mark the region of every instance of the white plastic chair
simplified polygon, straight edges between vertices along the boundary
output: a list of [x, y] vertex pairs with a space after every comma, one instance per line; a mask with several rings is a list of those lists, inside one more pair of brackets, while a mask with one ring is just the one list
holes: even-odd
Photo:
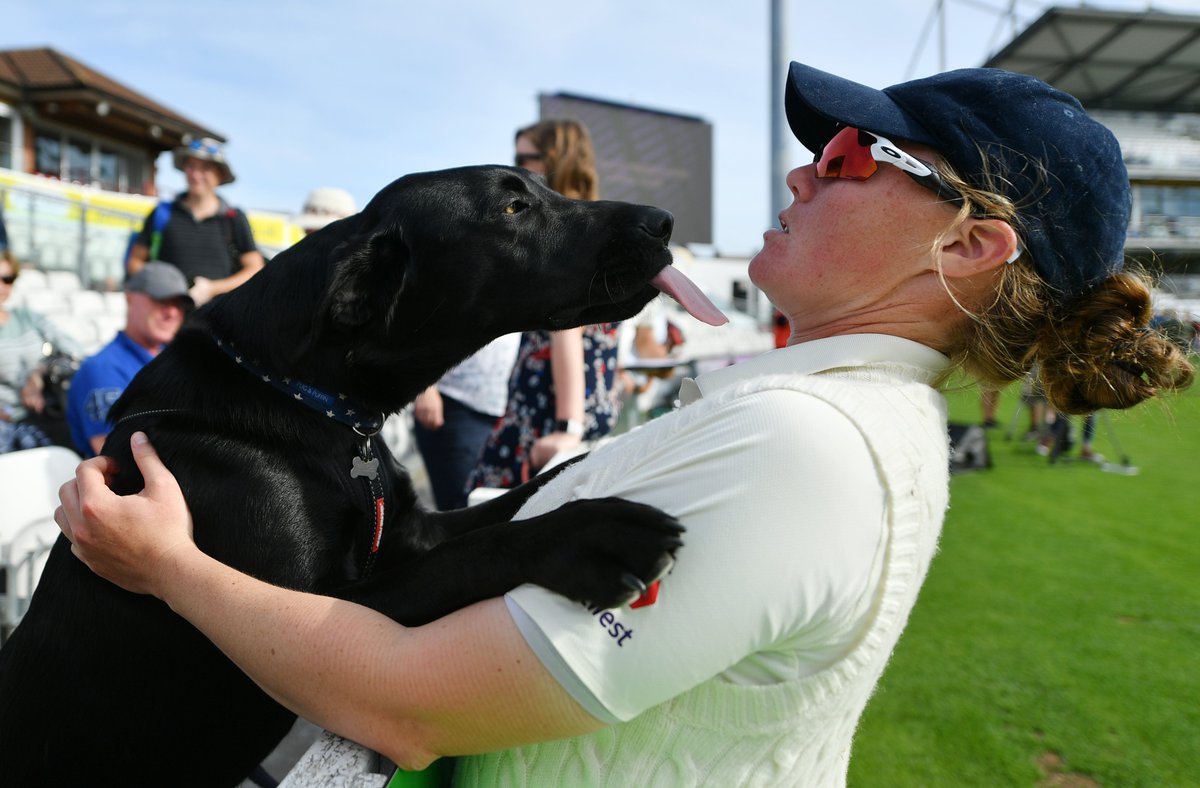
[[51, 446], [0, 454], [0, 501], [4, 502], [0, 515], [0, 564], [4, 577], [3, 594], [0, 598], [0, 644], [7, 637], [26, 611], [49, 552], [60, 532], [52, 517], [58, 504], [58, 488], [73, 476], [81, 458], [74, 452], [63, 447]]
[[81, 289], [82, 287], [79, 276], [76, 272], [67, 270], [50, 270], [46, 272], [49, 288], [59, 291], [64, 293]]
[[105, 303], [105, 309], [106, 313], [112, 316], [119, 317], [122, 325], [126, 316], [127, 304], [124, 291], [109, 291], [102, 294], [103, 299]]
[[107, 307], [104, 297], [100, 292], [92, 290], [75, 290], [67, 292], [67, 300], [70, 305], [72, 313], [78, 316], [87, 316], [107, 313]]
[[84, 314], [66, 313], [53, 316], [53, 324], [57, 329], [76, 341], [87, 356], [95, 353], [111, 336], [101, 342], [101, 328], [97, 323], [95, 317]]
[[46, 273], [38, 269], [28, 268], [23, 268], [20, 273], [14, 287], [14, 294], [18, 294], [22, 292], [49, 288]]
[[90, 319], [95, 327], [97, 339], [96, 352], [113, 339], [119, 331], [125, 329], [126, 321], [124, 316], [115, 316], [107, 314], [90, 316]]
[[34, 312], [45, 315], [63, 314], [69, 311], [69, 303], [63, 293], [52, 289], [38, 289], [25, 291], [16, 299], [24, 306]]

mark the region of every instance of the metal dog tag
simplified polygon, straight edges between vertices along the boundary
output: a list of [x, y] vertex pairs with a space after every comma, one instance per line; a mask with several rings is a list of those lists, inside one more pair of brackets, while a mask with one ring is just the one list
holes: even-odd
[[353, 479], [361, 477], [365, 477], [372, 481], [377, 478], [379, 462], [378, 458], [365, 459], [361, 457], [356, 456], [352, 458], [352, 466], [350, 472], [350, 478]]

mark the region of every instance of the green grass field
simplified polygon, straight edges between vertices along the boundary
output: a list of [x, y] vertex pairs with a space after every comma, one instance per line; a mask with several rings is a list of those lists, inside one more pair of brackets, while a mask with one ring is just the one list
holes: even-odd
[[[1000, 428], [988, 431], [995, 468], [954, 477], [940, 548], [907, 629], [866, 712], [855, 741], [849, 776], [850, 786], [1200, 786], [1200, 386], [1160, 404], [1150, 402], [1129, 412], [1107, 414], [1112, 432], [1139, 473], [1133, 476], [1106, 472], [1086, 461], [1051, 464], [1019, 439], [1028, 426], [1028, 411], [1019, 413], [1015, 439], [1004, 439], [1018, 405], [1014, 390], [1005, 393], [998, 416]], [[951, 420], [979, 423], [976, 392], [951, 394]], [[1100, 420], [1095, 448], [1113, 461], [1122, 455]]]

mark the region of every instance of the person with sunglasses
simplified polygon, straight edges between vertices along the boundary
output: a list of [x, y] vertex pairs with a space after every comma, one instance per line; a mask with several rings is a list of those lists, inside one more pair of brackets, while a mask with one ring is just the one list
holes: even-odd
[[234, 183], [235, 177], [222, 146], [217, 140], [201, 137], [175, 149], [173, 159], [175, 167], [186, 175], [187, 191], [172, 202], [160, 204], [151, 212], [129, 250], [126, 269], [129, 276], [136, 274], [149, 261], [169, 261], [183, 272], [189, 283], [189, 295], [197, 306], [240, 285], [264, 266], [264, 259], [257, 247], [247, 218], [241, 210], [228, 204], [217, 192], [219, 186]]
[[0, 258], [11, 260], [13, 257], [9, 248], [9, 242], [7, 230], [4, 218], [3, 205], [0, 203]]
[[83, 348], [66, 333], [58, 329], [48, 317], [27, 307], [10, 303], [20, 272], [20, 263], [7, 247], [0, 255], [0, 453], [52, 445], [72, 447], [68, 426], [61, 413], [55, 413], [54, 400], [48, 396], [47, 383], [50, 356], [56, 353], [74, 359], [83, 357]]
[[948, 498], [947, 414], [938, 386], [958, 369], [996, 387], [1016, 380], [1037, 361], [1051, 403], [1068, 413], [1129, 406], [1192, 383], [1193, 369], [1179, 350], [1151, 329], [1148, 281], [1122, 264], [1131, 193], [1117, 141], [1071, 97], [1030, 76], [989, 69], [958, 70], [877, 90], [795, 62], [788, 71], [785, 99], [790, 128], [816, 159], [786, 176], [793, 198], [750, 265], [751, 277], [789, 320], [789, 345], [686, 384], [680, 408], [608, 443], [554, 479], [517, 516], [527, 516], [578, 498], [617, 494], [674, 513], [688, 529], [674, 569], [630, 606], [598, 611], [528, 586], [412, 630], [350, 604], [267, 587], [203, 556], [189, 539], [185, 502], [146, 442], [133, 441], [148, 487], [141, 495], [118, 499], [104, 487], [105, 461], [86, 463], [63, 491], [58, 520], [90, 567], [133, 591], [156, 594], [203, 631], [270, 693], [307, 717], [413, 767], [443, 754], [483, 753], [458, 762], [458, 785], [843, 785], [855, 726], [907, 621], [934, 554]]

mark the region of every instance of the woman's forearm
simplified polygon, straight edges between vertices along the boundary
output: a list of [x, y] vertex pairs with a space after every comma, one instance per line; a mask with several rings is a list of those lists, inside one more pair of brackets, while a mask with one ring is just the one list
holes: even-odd
[[500, 600], [489, 600], [421, 628], [406, 628], [372, 610], [350, 602], [283, 589], [249, 577], [195, 550], [168, 558], [170, 581], [157, 590], [174, 611], [195, 625], [268, 694], [303, 717], [386, 755], [405, 768], [422, 768], [438, 756], [480, 752], [595, 730], [601, 724], [581, 709], [546, 672], [524, 642]]
[[554, 384], [557, 419], [582, 422], [584, 418], [584, 398], [585, 394], [583, 346], [583, 328], [554, 332], [551, 336], [551, 368]]
[[391, 660], [384, 659], [385, 645], [403, 638], [406, 629], [372, 610], [344, 601], [290, 590], [267, 584], [214, 560], [197, 549], [171, 554], [156, 592], [174, 611], [194, 625], [273, 698], [305, 718], [369, 746], [378, 747], [379, 723], [373, 723], [372, 699], [380, 689], [372, 674]]

